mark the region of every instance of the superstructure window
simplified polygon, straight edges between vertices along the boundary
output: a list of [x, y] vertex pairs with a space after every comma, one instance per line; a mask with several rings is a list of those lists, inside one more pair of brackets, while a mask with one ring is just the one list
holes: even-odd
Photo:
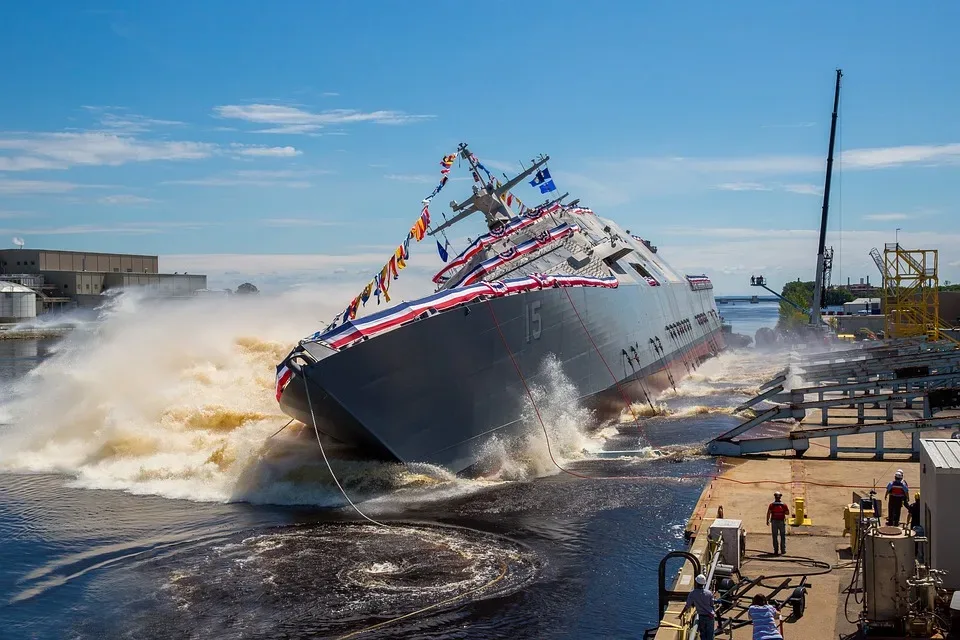
[[611, 270], [618, 274], [625, 275], [626, 271], [622, 268], [618, 262], [614, 261], [610, 261], [609, 259], [605, 259], [604, 261]]
[[630, 262], [630, 265], [638, 274], [646, 278], [650, 278], [653, 277], [643, 266], [637, 263]]

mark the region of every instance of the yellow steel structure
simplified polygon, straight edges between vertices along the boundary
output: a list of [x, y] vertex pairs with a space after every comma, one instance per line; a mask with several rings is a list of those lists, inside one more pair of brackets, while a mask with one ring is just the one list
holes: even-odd
[[935, 341], [940, 339], [938, 261], [938, 251], [928, 249], [906, 250], [897, 243], [886, 243], [884, 253], [884, 292], [885, 332], [887, 338], [922, 337]]

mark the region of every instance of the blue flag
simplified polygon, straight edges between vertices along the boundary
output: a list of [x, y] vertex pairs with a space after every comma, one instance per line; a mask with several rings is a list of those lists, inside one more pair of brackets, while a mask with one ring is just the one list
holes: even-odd
[[437, 247], [439, 255], [444, 263], [448, 261], [448, 253], [445, 247], [443, 246], [437, 240]]
[[552, 179], [539, 185], [541, 193], [547, 193], [556, 190], [556, 186]]

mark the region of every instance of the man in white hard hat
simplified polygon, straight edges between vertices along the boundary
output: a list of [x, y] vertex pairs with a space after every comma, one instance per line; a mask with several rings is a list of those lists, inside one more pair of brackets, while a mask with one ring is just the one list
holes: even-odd
[[770, 503], [766, 516], [766, 524], [771, 527], [771, 531], [773, 542], [773, 555], [786, 554], [785, 543], [786, 519], [790, 514], [789, 507], [781, 501], [782, 495], [781, 491], [774, 491], [774, 502]]
[[715, 634], [715, 622], [716, 616], [714, 604], [714, 594], [706, 588], [707, 580], [705, 574], [698, 574], [695, 579], [695, 586], [688, 596], [682, 614], [686, 612], [689, 608], [694, 607], [698, 615], [698, 631], [700, 640], [714, 640]]
[[895, 473], [894, 480], [887, 484], [885, 496], [888, 500], [888, 513], [887, 524], [891, 526], [899, 526], [902, 507], [909, 497], [909, 489], [907, 484], [903, 479], [903, 471], [899, 468]]

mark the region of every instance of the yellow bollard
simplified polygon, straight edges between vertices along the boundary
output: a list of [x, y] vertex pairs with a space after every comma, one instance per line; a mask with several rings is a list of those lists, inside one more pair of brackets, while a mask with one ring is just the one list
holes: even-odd
[[795, 506], [794, 515], [789, 522], [792, 526], [808, 526], [812, 525], [812, 520], [805, 514], [805, 499], [800, 497], [795, 497]]

